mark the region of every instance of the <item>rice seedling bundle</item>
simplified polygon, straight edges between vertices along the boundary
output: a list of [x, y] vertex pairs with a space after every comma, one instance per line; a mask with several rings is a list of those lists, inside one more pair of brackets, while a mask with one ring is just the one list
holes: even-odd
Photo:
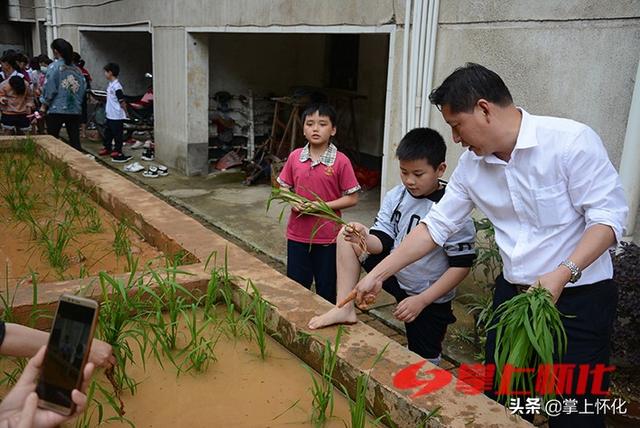
[[[496, 346], [494, 354], [496, 369], [496, 386], [500, 385], [504, 368], [507, 364], [517, 368], [534, 368], [532, 372], [516, 372], [511, 375], [507, 393], [502, 395], [509, 401], [515, 391], [525, 391], [532, 396], [536, 395], [535, 388], [536, 377], [541, 366], [551, 367], [554, 362], [554, 352], [560, 357], [566, 352], [567, 340], [566, 334], [561, 321], [561, 314], [553, 303], [551, 293], [542, 287], [535, 287], [528, 292], [522, 293], [500, 305], [496, 310], [495, 316], [497, 321], [491, 328], [496, 330]], [[555, 397], [553, 393], [554, 388], [541, 394], [544, 400]]]
[[[267, 210], [270, 208], [271, 202], [275, 200], [282, 204], [286, 203], [299, 209], [300, 215], [309, 215], [330, 221], [343, 226], [349, 226], [349, 224], [345, 221], [319, 197], [315, 195], [316, 200], [312, 201], [302, 196], [288, 190], [273, 187], [271, 195], [267, 203]], [[358, 237], [358, 244], [363, 253], [366, 253], [367, 248], [365, 238], [359, 231], [353, 229], [353, 233]], [[312, 239], [318, 231], [317, 224], [312, 233]], [[280, 221], [284, 216], [284, 208], [280, 215]]]

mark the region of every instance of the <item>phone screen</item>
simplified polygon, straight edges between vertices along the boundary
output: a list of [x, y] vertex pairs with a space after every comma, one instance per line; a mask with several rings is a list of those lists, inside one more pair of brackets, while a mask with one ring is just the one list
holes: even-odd
[[68, 408], [72, 407], [71, 393], [73, 389], [77, 387], [80, 377], [85, 353], [89, 344], [89, 337], [91, 333], [95, 309], [64, 301], [60, 301], [56, 317], [51, 331], [43, 365], [42, 372], [37, 388], [37, 392], [40, 399]]

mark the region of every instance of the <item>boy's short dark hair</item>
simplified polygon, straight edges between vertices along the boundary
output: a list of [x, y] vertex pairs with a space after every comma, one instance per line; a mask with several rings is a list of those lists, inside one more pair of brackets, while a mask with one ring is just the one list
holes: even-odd
[[319, 116], [329, 117], [331, 123], [335, 128], [336, 124], [337, 114], [335, 109], [331, 105], [327, 103], [313, 103], [308, 105], [305, 109], [302, 114], [302, 121], [304, 122], [307, 116], [313, 115], [314, 113], [318, 112]]
[[428, 128], [415, 128], [407, 133], [402, 139], [396, 150], [396, 155], [400, 161], [410, 161], [424, 159], [435, 169], [445, 161], [446, 153], [446, 145], [442, 136], [435, 130]]
[[107, 63], [103, 68], [104, 70], [112, 73], [114, 75], [113, 76], [117, 77], [119, 76], [120, 68], [118, 64], [116, 63]]
[[468, 112], [472, 111], [477, 101], [483, 99], [503, 107], [513, 103], [513, 99], [506, 85], [498, 74], [481, 65], [473, 63], [467, 63], [462, 67], [458, 68], [444, 80], [442, 84], [430, 93], [429, 98], [432, 104], [439, 107], [448, 106], [452, 113]]

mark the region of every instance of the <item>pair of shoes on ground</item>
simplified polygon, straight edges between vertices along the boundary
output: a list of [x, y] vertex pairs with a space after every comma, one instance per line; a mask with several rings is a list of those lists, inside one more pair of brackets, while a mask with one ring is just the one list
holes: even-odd
[[152, 165], [145, 171], [144, 171], [142, 175], [147, 178], [154, 178], [161, 177], [169, 175], [168, 169], [166, 166], [160, 165], [154, 166], [156, 165]]
[[131, 149], [137, 150], [138, 149], [144, 148], [146, 149], [153, 148], [153, 143], [151, 140], [147, 140], [143, 143], [142, 141], [138, 140], [137, 140], [131, 145]]
[[128, 155], [125, 155], [123, 152], [113, 151], [110, 152], [108, 148], [103, 148], [97, 153], [101, 156], [106, 156], [110, 154], [111, 158], [112, 158], [112, 162], [117, 163], [124, 163], [130, 160], [132, 157]]
[[147, 178], [156, 178], [162, 176], [166, 176], [169, 174], [167, 166], [159, 165], [155, 166], [155, 165], [150, 166], [146, 171], [145, 167], [138, 162], [135, 162], [124, 167], [123, 170], [127, 172], [132, 172], [136, 173], [145, 170], [142, 175]]

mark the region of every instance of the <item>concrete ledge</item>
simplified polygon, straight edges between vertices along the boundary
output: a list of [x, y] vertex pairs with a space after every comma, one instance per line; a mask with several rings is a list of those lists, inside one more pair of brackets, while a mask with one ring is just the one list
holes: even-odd
[[[48, 161], [66, 163], [70, 176], [79, 180], [90, 190], [101, 204], [119, 218], [126, 218], [140, 228], [147, 240], [165, 251], [186, 250], [199, 264], [180, 267], [191, 274], [179, 277], [180, 283], [192, 290], [204, 290], [209, 278], [203, 263], [211, 254], [215, 254], [218, 267], [227, 255], [229, 272], [234, 278], [234, 301], [241, 309], [245, 299], [241, 298], [248, 278], [252, 281], [265, 299], [272, 305], [268, 312], [268, 328], [282, 344], [313, 368], [319, 369], [322, 363], [321, 351], [325, 340], [333, 340], [338, 329], [334, 327], [311, 332], [305, 327], [310, 318], [331, 308], [329, 303], [286, 277], [252, 255], [224, 239], [193, 219], [114, 172], [106, 168], [60, 141], [48, 136], [38, 136], [33, 138]], [[436, 416], [428, 420], [428, 426], [441, 426], [514, 427], [531, 425], [517, 417], [509, 416], [506, 409], [482, 395], [464, 395], [455, 389], [456, 380], [434, 393], [416, 398], [409, 397], [415, 390], [398, 390], [392, 386], [394, 375], [409, 364], [420, 362], [422, 358], [365, 324], [359, 322], [346, 328], [340, 349], [335, 379], [353, 393], [357, 375], [370, 372], [370, 380], [367, 390], [367, 407], [376, 416], [388, 413], [398, 427], [415, 427], [432, 411], [439, 408]], [[63, 291], [74, 292], [83, 288], [90, 295], [97, 296], [96, 278], [39, 284], [38, 306], [51, 308]], [[22, 315], [27, 314], [32, 302], [31, 290], [27, 288], [17, 292], [15, 306]], [[387, 345], [387, 350], [376, 366], [371, 370], [373, 359]], [[0, 148], [12, 145], [13, 138], [0, 138]], [[425, 371], [436, 367], [427, 362], [424, 367]]]

